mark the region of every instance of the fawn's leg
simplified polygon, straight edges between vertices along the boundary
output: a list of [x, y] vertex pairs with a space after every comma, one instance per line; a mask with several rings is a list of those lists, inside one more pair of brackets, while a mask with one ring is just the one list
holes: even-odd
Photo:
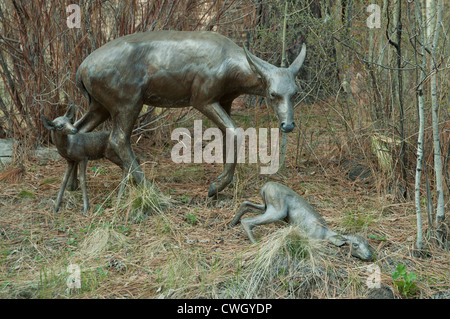
[[76, 163], [75, 162], [67, 161], [67, 165], [66, 169], [57, 197], [54, 208], [56, 214], [58, 212], [60, 207], [65, 190], [69, 177], [70, 176], [72, 172], [74, 167], [76, 167]]
[[274, 222], [282, 219], [287, 216], [287, 208], [283, 208], [282, 210], [277, 210], [271, 205], [266, 208], [265, 214], [254, 217], [243, 219], [241, 223], [249, 238], [252, 243], [255, 243], [256, 241], [252, 233], [252, 229], [257, 226]]
[[80, 181], [83, 194], [83, 215], [86, 215], [89, 209], [88, 194], [87, 195], [86, 180], [86, 179], [87, 157], [85, 159], [80, 162]]
[[256, 204], [249, 201], [244, 201], [241, 205], [238, 211], [233, 219], [230, 223], [229, 225], [233, 227], [234, 226], [236, 225], [244, 214], [249, 211], [264, 212], [265, 208], [265, 204]]

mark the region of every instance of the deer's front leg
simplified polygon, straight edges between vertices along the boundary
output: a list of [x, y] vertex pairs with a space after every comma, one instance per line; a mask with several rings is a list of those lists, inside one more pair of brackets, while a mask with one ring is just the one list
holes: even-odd
[[224, 189], [227, 185], [231, 183], [236, 165], [237, 159], [237, 143], [240, 134], [241, 134], [233, 122], [231, 118], [218, 102], [198, 108], [201, 112], [216, 124], [221, 130], [227, 134], [226, 136], [229, 144], [233, 144], [233, 148], [227, 148], [227, 154], [225, 154], [226, 160], [223, 171], [217, 179], [211, 184], [208, 192], [208, 196], [211, 197]]

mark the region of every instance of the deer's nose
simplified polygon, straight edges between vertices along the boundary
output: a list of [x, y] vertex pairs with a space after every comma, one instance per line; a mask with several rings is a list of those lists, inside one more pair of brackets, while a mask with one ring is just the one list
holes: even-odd
[[72, 129], [71, 130], [72, 134], [74, 134], [78, 133], [78, 129], [74, 128]]
[[282, 122], [280, 127], [282, 132], [287, 133], [292, 132], [295, 127], [295, 123], [293, 122], [289, 124], [287, 124], [284, 122]]

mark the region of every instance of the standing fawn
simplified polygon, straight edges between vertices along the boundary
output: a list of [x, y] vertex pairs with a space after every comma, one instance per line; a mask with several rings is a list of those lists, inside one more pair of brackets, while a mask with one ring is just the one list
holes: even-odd
[[45, 127], [51, 131], [51, 138], [59, 153], [67, 162], [67, 166], [55, 205], [55, 212], [58, 212], [60, 207], [67, 183], [69, 177], [80, 163], [80, 179], [83, 196], [83, 213], [85, 216], [89, 209], [88, 196], [86, 186], [86, 169], [88, 160], [92, 160], [106, 158], [120, 167], [123, 172], [121, 184], [119, 191], [118, 198], [120, 199], [124, 189], [127, 173], [123, 166], [122, 162], [110, 145], [109, 140], [110, 132], [108, 131], [81, 133], [72, 125], [71, 121], [74, 115], [75, 107], [70, 106], [65, 115], [57, 118], [51, 121], [43, 115], [42, 120]]
[[241, 223], [249, 238], [254, 244], [255, 240], [251, 230], [256, 226], [271, 223], [282, 219], [287, 218], [289, 222], [298, 226], [304, 231], [308, 237], [312, 239], [327, 240], [337, 246], [341, 246], [349, 243], [351, 255], [366, 261], [373, 260], [372, 249], [364, 238], [358, 235], [341, 235], [330, 229], [325, 221], [308, 202], [295, 192], [289, 188], [281, 184], [274, 182], [268, 182], [262, 188], [261, 195], [265, 204], [256, 204], [248, 201], [244, 201], [229, 226], [235, 226], [247, 211], [253, 210], [264, 214], [254, 217], [242, 219]]

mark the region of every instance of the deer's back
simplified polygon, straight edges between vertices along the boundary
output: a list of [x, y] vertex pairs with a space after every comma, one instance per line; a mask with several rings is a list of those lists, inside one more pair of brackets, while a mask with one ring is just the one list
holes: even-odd
[[128, 35], [114, 40], [106, 44], [95, 51], [83, 61], [78, 70], [78, 76], [87, 92], [106, 107], [121, 99], [132, 101], [142, 100], [145, 104], [164, 107], [181, 107], [191, 105], [198, 105], [203, 102], [218, 99], [227, 94], [236, 94], [240, 87], [236, 78], [242, 78], [241, 72], [251, 72], [245, 57], [244, 51], [228, 38], [213, 32], [154, 31]]

